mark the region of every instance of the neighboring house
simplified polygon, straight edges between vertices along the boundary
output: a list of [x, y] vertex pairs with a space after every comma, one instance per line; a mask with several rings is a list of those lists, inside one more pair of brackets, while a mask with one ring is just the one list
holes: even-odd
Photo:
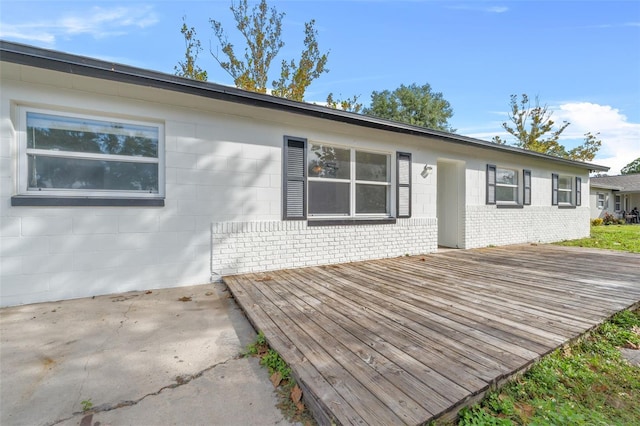
[[466, 248], [579, 238], [589, 235], [589, 204], [581, 198], [589, 190], [589, 171], [607, 171], [606, 167], [561, 159], [475, 139], [160, 73], [14, 43], [0, 42], [1, 77], [0, 104], [0, 233], [1, 305], [11, 305], [125, 291], [206, 283], [227, 274], [278, 269], [434, 252], [438, 246]]
[[635, 207], [640, 208], [640, 174], [630, 174], [626, 175], [597, 177], [591, 177], [590, 192], [590, 202], [591, 218], [602, 218], [607, 213], [611, 214], [619, 218], [622, 211], [629, 212]]

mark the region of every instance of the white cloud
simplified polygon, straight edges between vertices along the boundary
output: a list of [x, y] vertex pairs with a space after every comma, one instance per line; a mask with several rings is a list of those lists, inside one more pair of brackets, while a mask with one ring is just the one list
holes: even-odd
[[508, 12], [509, 8], [505, 6], [488, 6], [473, 4], [475, 5], [462, 5], [448, 6], [449, 9], [459, 10], [463, 10], [478, 11], [489, 13], [503, 13]]
[[69, 37], [81, 35], [87, 35], [97, 38], [124, 35], [134, 28], [145, 28], [153, 25], [159, 21], [151, 5], [136, 5], [109, 8], [95, 6], [85, 11], [77, 11], [59, 16], [52, 16], [45, 20], [20, 23], [10, 23], [4, 22], [0, 23], [0, 38], [21, 40], [44, 43], [52, 46], [59, 37]]
[[568, 120], [571, 124], [562, 135], [564, 140], [573, 140], [580, 144], [584, 139], [584, 134], [588, 132], [599, 133], [598, 138], [602, 140], [602, 146], [593, 162], [611, 167], [609, 175], [619, 174], [621, 168], [636, 158], [640, 157], [640, 123], [631, 123], [619, 110], [607, 105], [602, 105], [586, 102], [568, 102], [560, 105], [554, 113], [554, 117], [559, 121]]
[[485, 11], [495, 13], [503, 13], [508, 11], [508, 8], [504, 6], [496, 6], [485, 9]]

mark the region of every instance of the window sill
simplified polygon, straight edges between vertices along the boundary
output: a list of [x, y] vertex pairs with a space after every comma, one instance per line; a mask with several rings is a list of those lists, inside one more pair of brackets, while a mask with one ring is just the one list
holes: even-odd
[[498, 209], [523, 209], [524, 207], [524, 205], [520, 204], [498, 204], [496, 205]]
[[558, 205], [558, 208], [561, 209], [576, 209], [577, 206], [573, 205]]
[[88, 197], [71, 197], [31, 196], [20, 195], [11, 197], [11, 206], [59, 207], [69, 206], [86, 207], [96, 207], [100, 206], [109, 207], [164, 207], [164, 198], [110, 198], [104, 197], [100, 198]]
[[389, 224], [393, 224], [397, 223], [396, 218], [364, 219], [358, 219], [351, 218], [347, 219], [310, 219], [306, 222], [309, 227], [320, 226], [347, 226], [370, 225]]

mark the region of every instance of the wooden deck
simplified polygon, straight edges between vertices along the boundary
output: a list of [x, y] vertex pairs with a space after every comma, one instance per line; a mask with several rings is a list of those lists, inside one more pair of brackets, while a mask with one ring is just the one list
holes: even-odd
[[523, 245], [494, 248], [449, 251], [435, 254], [225, 277], [224, 280], [256, 329], [263, 331], [269, 343], [290, 365], [305, 394], [305, 401], [320, 424], [420, 424], [436, 418], [451, 417], [462, 407], [478, 400], [491, 388], [523, 370], [540, 357], [588, 331], [616, 312], [640, 302], [640, 255], [545, 245]]

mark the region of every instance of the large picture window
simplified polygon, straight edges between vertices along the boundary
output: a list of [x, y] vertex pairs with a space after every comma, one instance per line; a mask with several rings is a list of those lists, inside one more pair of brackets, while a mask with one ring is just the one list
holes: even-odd
[[163, 149], [163, 127], [157, 124], [73, 114], [23, 108], [20, 115], [23, 121], [24, 140], [22, 144], [20, 192], [28, 195], [156, 198], [164, 196], [162, 157]]
[[386, 154], [363, 151], [352, 148], [344, 148], [312, 143], [308, 145], [307, 162], [308, 190], [308, 215], [313, 216], [343, 216], [348, 217], [360, 215], [373, 216], [390, 216], [390, 156]]

